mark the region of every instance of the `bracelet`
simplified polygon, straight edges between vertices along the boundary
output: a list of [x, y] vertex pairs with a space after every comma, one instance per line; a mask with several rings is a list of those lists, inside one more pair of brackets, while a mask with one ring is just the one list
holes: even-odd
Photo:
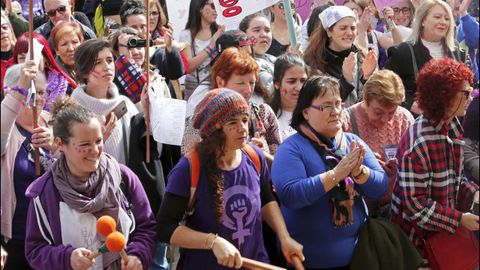
[[338, 181], [337, 183], [335, 176], [335, 172], [333, 170], [329, 170], [327, 173], [327, 174], [332, 182], [333, 182], [334, 186], [338, 185]]
[[214, 54], [215, 50], [209, 45], [205, 48], [205, 50], [210, 57], [213, 58], [214, 58]]
[[19, 93], [26, 97], [28, 92], [24, 89], [20, 87], [16, 86], [12, 87], [4, 86], [3, 88], [4, 92], [6, 90], [8, 92], [14, 91]]
[[354, 179], [358, 179], [363, 176], [366, 172], [364, 171], [366, 171], [365, 166], [362, 165], [361, 170], [360, 168], [360, 173], [357, 175], [352, 175]]
[[[206, 238], [205, 241], [205, 247], [210, 250], [213, 249], [213, 246], [218, 236], [218, 234], [209, 233]], [[208, 241], [209, 243], [209, 239], [212, 234], [213, 238], [213, 239], [209, 245]]]

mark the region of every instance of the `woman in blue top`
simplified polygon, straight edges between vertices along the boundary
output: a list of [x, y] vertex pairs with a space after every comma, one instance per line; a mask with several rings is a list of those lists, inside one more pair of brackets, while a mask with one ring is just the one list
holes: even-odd
[[304, 246], [305, 269], [349, 269], [358, 234], [365, 220], [362, 208], [360, 195], [375, 199], [381, 197], [387, 188], [387, 177], [372, 152], [364, 142], [354, 134], [344, 133], [341, 129], [340, 117], [342, 105], [339, 82], [335, 78], [324, 76], [314, 76], [305, 82], [300, 92], [296, 108], [293, 113], [291, 125], [299, 132], [291, 136], [281, 145], [275, 157], [272, 169], [272, 177], [290, 235]]

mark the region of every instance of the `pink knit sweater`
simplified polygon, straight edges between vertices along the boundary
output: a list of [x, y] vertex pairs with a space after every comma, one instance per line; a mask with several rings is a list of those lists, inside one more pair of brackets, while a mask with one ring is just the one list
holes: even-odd
[[[384, 150], [384, 146], [389, 145], [397, 145], [400, 140], [403, 133], [409, 125], [413, 123], [414, 119], [411, 113], [400, 105], [395, 112], [393, 117], [386, 125], [381, 128], [378, 128], [372, 125], [372, 122], [368, 118], [367, 112], [361, 107], [363, 102], [360, 102], [350, 107], [355, 118], [358, 131], [358, 136], [367, 143], [371, 150], [380, 154], [385, 158]], [[375, 214], [379, 214], [386, 206], [390, 205], [393, 189], [393, 184], [397, 174], [389, 175], [388, 176], [389, 183], [387, 192], [380, 200], [374, 201], [367, 200], [367, 204], [369, 209], [369, 213]], [[347, 110], [344, 110], [342, 116], [342, 126], [344, 131], [354, 133], [350, 116]]]
[[[367, 143], [372, 150], [384, 156], [383, 151], [384, 146], [398, 143], [403, 133], [409, 125], [413, 123], [414, 119], [411, 113], [403, 107], [398, 106], [392, 119], [383, 128], [377, 128], [373, 126], [371, 121], [369, 121], [367, 113], [361, 106], [363, 102], [361, 102], [349, 107], [353, 110], [353, 114], [355, 118], [358, 129], [358, 136]], [[345, 110], [342, 115], [342, 126], [344, 131], [354, 133], [349, 113]]]

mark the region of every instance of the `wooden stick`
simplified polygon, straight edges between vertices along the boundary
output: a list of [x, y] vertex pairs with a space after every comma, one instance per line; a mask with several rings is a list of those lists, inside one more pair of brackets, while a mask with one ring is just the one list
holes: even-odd
[[[146, 92], [148, 96], [148, 94], [150, 79], [149, 73], [150, 57], [149, 51], [150, 43], [150, 7], [149, 0], [145, 0], [146, 2], [146, 33], [147, 31], [146, 36], [145, 61], [147, 62], [145, 65], [146, 80], [147, 90]], [[150, 116], [149, 107], [148, 105], [145, 109], [146, 133], [146, 163], [150, 163]]]
[[120, 255], [123, 260], [127, 263], [128, 263], [129, 259], [125, 251], [125, 249], [123, 249], [120, 251]]
[[242, 267], [244, 267], [253, 270], [285, 270], [287, 269], [283, 268], [276, 266], [268, 264], [254, 260], [248, 258], [242, 257]]
[[71, 15], [74, 16], [75, 8], [75, 0], [71, 0]]
[[[34, 61], [33, 35], [33, 5], [32, 0], [28, 0], [29, 8], [29, 37], [30, 57], [30, 61]], [[41, 172], [40, 165], [40, 152], [38, 147], [34, 147], [35, 174], [36, 176], [40, 176]], [[36, 102], [33, 102], [33, 104], [31, 104], [32, 109], [33, 123], [34, 128], [38, 128], [38, 115], [36, 106]], [[31, 84], [35, 83], [32, 79]]]
[[183, 96], [181, 86], [178, 80], [172, 80], [169, 82], [171, 82], [173, 87], [175, 91], [176, 99], [183, 100]]

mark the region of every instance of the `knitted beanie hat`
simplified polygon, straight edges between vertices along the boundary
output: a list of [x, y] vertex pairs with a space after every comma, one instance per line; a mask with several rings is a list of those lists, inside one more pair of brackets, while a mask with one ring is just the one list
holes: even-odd
[[222, 125], [232, 117], [240, 113], [249, 114], [250, 108], [245, 99], [235, 91], [223, 88], [217, 88], [219, 89], [210, 90], [195, 108], [193, 119], [192, 118], [193, 127], [200, 130], [200, 136], [203, 138], [210, 136], [215, 130], [219, 128], [218, 124]]

